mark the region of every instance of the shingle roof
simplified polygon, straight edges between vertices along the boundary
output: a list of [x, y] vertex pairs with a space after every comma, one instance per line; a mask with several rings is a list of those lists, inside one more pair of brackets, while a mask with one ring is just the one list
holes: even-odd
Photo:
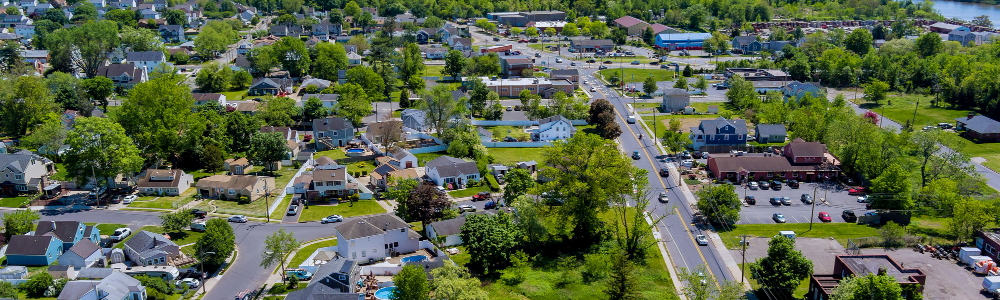
[[425, 164], [427, 170], [436, 169], [440, 177], [452, 177], [461, 174], [479, 174], [478, 169], [475, 162], [470, 162], [460, 159], [448, 156], [441, 156]]
[[458, 234], [461, 232], [461, 228], [466, 221], [464, 217], [460, 216], [452, 219], [435, 222], [428, 225], [434, 229], [435, 233], [439, 236], [446, 236]]
[[702, 120], [700, 124], [700, 128], [696, 127], [692, 127], [692, 133], [699, 134], [716, 134], [718, 129], [722, 128], [728, 125], [735, 127], [735, 134], [747, 134], [747, 129], [745, 120], [728, 120], [722, 117], [717, 118], [719, 119], [709, 120]]
[[760, 124], [756, 126], [756, 131], [757, 135], [762, 136], [771, 136], [778, 135], [783, 136], [787, 135], [785, 127], [783, 124]]
[[564, 121], [571, 124], [569, 120], [564, 117], [560, 115], [557, 115], [545, 118], [539, 120], [539, 124], [544, 124], [552, 122], [560, 121]]
[[329, 170], [326, 169], [314, 170], [313, 181], [335, 181], [333, 180], [343, 181], [347, 179], [346, 168], [340, 168]]
[[746, 45], [750, 44], [755, 41], [756, 41], [756, 36], [738, 36], [733, 39], [736, 44], [739, 45]]
[[964, 124], [964, 127], [970, 130], [980, 133], [1000, 133], [1000, 122], [998, 122], [985, 116], [977, 115], [970, 119], [968, 117], [956, 118], [955, 120], [960, 123]]
[[220, 101], [223, 95], [218, 93], [192, 93], [192, 95], [196, 101], [202, 102], [207, 101]]
[[51, 233], [61, 240], [68, 242], [72, 242], [75, 238], [77, 234], [81, 229], [81, 223], [77, 221], [39, 221], [36, 229], [34, 233], [35, 236], [39, 236]]
[[177, 246], [175, 243], [162, 235], [148, 231], [142, 230], [133, 235], [124, 245], [139, 253], [140, 256], [145, 257], [151, 257], [161, 253], [169, 254], [174, 254], [163, 250], [166, 247], [173, 246]]
[[690, 96], [689, 92], [683, 89], [673, 88], [668, 88], [663, 90], [664, 95], [669, 96]]
[[806, 142], [800, 138], [797, 138], [788, 144], [789, 149], [794, 156], [801, 157], [823, 157], [826, 152], [826, 146], [819, 142]]
[[159, 51], [146, 51], [142, 52], [131, 52], [127, 53], [127, 58], [125, 59], [129, 62], [133, 62], [158, 61], [165, 61], [165, 56], [163, 52]]
[[339, 232], [345, 239], [349, 240], [382, 234], [389, 230], [404, 228], [410, 227], [395, 215], [388, 213], [383, 213], [356, 220], [345, 222], [335, 227], [335, 230]]
[[578, 76], [579, 74], [579, 70], [577, 69], [568, 69], [566, 70], [552, 70], [551, 72], [551, 76], [555, 76], [559, 75], [566, 76]]
[[69, 252], [73, 252], [82, 258], [87, 258], [95, 252], [100, 251], [100, 247], [88, 239], [82, 239], [69, 249]]
[[7, 248], [6, 255], [45, 255], [48, 249], [48, 246], [53, 239], [59, 240], [57, 237], [51, 236], [40, 236], [16, 235], [10, 238]]
[[330, 118], [320, 119], [313, 119], [313, 131], [337, 131], [350, 129], [353, 130], [353, 124], [345, 118], [335, 117]]
[[[137, 187], [177, 187], [184, 174], [183, 170], [175, 169], [171, 170], [155, 169], [150, 169], [146, 171], [144, 176], [140, 177], [137, 183]], [[158, 178], [169, 178], [169, 176], [173, 176], [171, 180], [152, 180], [154, 176]]]
[[642, 23], [646, 23], [645, 22], [636, 18], [629, 16], [624, 16], [613, 21], [620, 26], [625, 27], [631, 27], [638, 24]]
[[800, 171], [806, 171], [829, 170], [834, 168], [824, 165], [818, 165], [814, 164], [806, 165], [792, 165], [786, 157], [780, 156], [740, 156], [734, 157], [721, 156], [710, 158], [710, 163], [713, 159], [717, 167], [720, 172], [740, 172], [740, 169], [751, 172], [777, 172]]
[[315, 159], [315, 165], [317, 166], [334, 165], [338, 165], [332, 158], [325, 156], [319, 156], [321, 157]]
[[250, 188], [255, 185], [258, 181], [263, 179], [264, 177], [249, 175], [215, 175], [200, 179], [197, 183], [196, 186], [200, 188], [210, 188], [239, 189]]
[[17, 153], [11, 154], [0, 154], [0, 169], [8, 168], [8, 167], [18, 171], [18, 172], [22, 172], [30, 165], [33, 158], [37, 160], [41, 160], [44, 164], [47, 160], [28, 151], [22, 151]]

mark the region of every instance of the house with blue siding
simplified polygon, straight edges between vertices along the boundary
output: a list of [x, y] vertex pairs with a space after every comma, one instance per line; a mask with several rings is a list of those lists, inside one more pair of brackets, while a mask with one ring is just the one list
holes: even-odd
[[63, 241], [52, 235], [37, 236], [29, 235], [16, 235], [11, 237], [7, 246], [6, 256], [8, 265], [33, 266], [44, 266], [52, 264], [59, 258], [63, 251]]
[[728, 120], [720, 116], [718, 119], [701, 121], [698, 127], [691, 127], [690, 139], [695, 150], [702, 151], [706, 151], [710, 149], [714, 151], [719, 151], [718, 148], [738, 148], [746, 145], [748, 129], [744, 120]]
[[87, 239], [96, 244], [100, 243], [100, 234], [99, 229], [92, 226], [88, 226], [81, 222], [75, 221], [39, 221], [36, 229], [33, 234], [35, 236], [44, 236], [48, 235], [56, 237], [62, 241], [64, 249], [69, 249], [82, 240]]
[[320, 119], [314, 119], [313, 122], [314, 139], [317, 150], [321, 151], [338, 147], [343, 147], [354, 138], [353, 125], [350, 121], [344, 118], [335, 117]]

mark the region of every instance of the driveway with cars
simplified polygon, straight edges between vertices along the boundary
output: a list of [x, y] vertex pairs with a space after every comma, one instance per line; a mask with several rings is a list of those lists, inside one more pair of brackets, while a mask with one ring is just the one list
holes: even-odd
[[[756, 200], [756, 205], [745, 205], [741, 211], [741, 217], [737, 224], [771, 224], [776, 222], [771, 218], [775, 212], [784, 214], [787, 223], [808, 223], [811, 216], [816, 223], [823, 222], [817, 217], [820, 212], [826, 212], [830, 214], [833, 222], [845, 222], [841, 216], [842, 210], [853, 210], [859, 216], [870, 210], [865, 210], [865, 203], [857, 203], [858, 196], [848, 195], [848, 188], [838, 184], [828, 183], [800, 183], [800, 188], [793, 189], [782, 183], [782, 189], [777, 191], [772, 189], [762, 190], [751, 190], [742, 186], [736, 186], [735, 189], [741, 200], [748, 196], [754, 196]], [[812, 206], [801, 201], [802, 194], [813, 195], [814, 189], [816, 193], [814, 200], [826, 199], [826, 201], [815, 201], [815, 212]], [[768, 202], [773, 197], [789, 197], [792, 205], [773, 205]]]

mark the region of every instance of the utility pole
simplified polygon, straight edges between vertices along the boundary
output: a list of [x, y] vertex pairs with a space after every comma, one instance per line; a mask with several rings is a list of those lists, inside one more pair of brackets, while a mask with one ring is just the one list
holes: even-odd
[[199, 259], [199, 264], [201, 275], [202, 282], [200, 283], [203, 289], [203, 295], [207, 293], [206, 280], [205, 280], [207, 276], [205, 276], [204, 271], [204, 261], [203, 259], [205, 254], [216, 254], [216, 252], [202, 252], [202, 250], [200, 246], [199, 248], [199, 254], [200, 252]]
[[[745, 235], [740, 235], [740, 241], [742, 248], [742, 262], [743, 268], [747, 268], [745, 255], [747, 242], [748, 235], [744, 234]], [[741, 270], [741, 283], [744, 283], [745, 278], [745, 274], [746, 272]]]
[[813, 222], [815, 217], [814, 215], [815, 211], [815, 207], [816, 201], [819, 199], [816, 199], [816, 195], [818, 187], [814, 187], [814, 192], [812, 204], [812, 211], [810, 215], [810, 226], [809, 230], [811, 231], [812, 230]]
[[265, 187], [265, 213], [267, 220], [268, 224], [270, 221], [270, 219], [268, 211], [269, 210], [269, 206], [268, 197], [270, 193], [270, 190], [269, 192], [267, 182], [265, 179], [264, 183]]
[[919, 100], [917, 100], [915, 106], [914, 110], [913, 117], [910, 124], [912, 129], [916, 124], [915, 123], [915, 118], [917, 111], [917, 110], [919, 106]]

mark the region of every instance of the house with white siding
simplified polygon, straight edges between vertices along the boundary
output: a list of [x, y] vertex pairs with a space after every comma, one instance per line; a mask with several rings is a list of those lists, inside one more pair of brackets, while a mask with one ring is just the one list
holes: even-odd
[[338, 241], [338, 254], [343, 257], [361, 262], [371, 262], [378, 261], [390, 256], [395, 256], [400, 253], [410, 253], [419, 249], [419, 240], [421, 236], [410, 228], [408, 224], [398, 217], [390, 213], [384, 213], [361, 218], [352, 219], [339, 224], [334, 228]]

